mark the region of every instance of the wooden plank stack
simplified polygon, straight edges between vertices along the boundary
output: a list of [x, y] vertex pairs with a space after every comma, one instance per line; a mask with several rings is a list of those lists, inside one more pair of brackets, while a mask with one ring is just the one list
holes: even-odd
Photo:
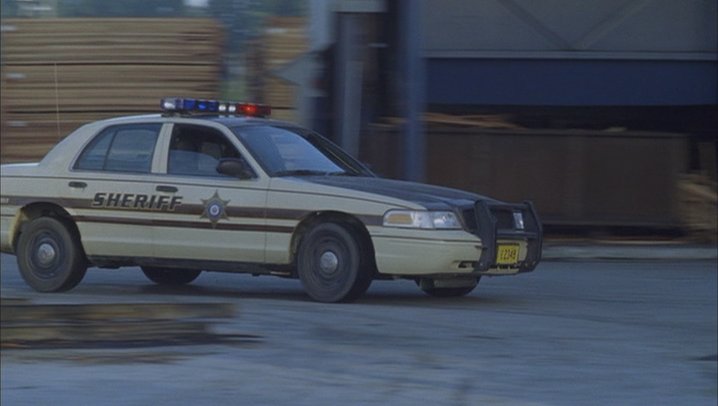
[[118, 115], [157, 112], [160, 98], [166, 96], [182, 96], [214, 99], [219, 94], [223, 35], [216, 21], [205, 19], [93, 19], [8, 19], [2, 21], [2, 94], [0, 102], [2, 106], [0, 162], [37, 161], [57, 142], [74, 129], [87, 122]]
[[251, 87], [255, 98], [272, 106], [272, 117], [280, 120], [297, 121], [296, 112], [296, 85], [274, 75], [274, 73], [310, 49], [306, 28], [306, 20], [301, 17], [269, 17], [266, 21], [263, 34], [255, 43], [248, 62], [250, 77]]

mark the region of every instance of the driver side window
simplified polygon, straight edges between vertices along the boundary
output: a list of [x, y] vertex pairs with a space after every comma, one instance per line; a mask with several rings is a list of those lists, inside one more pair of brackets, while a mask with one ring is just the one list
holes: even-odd
[[175, 124], [170, 141], [169, 153], [167, 170], [169, 174], [199, 176], [225, 176], [216, 171], [217, 165], [222, 158], [241, 158], [238, 152], [222, 133], [212, 128], [194, 125], [180, 124]]

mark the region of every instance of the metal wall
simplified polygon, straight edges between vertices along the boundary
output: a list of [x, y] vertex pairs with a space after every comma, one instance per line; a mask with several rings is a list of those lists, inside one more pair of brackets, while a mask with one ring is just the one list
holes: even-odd
[[718, 9], [716, 0], [477, 0], [425, 0], [423, 19], [424, 52], [428, 63], [428, 98], [430, 103], [449, 104], [609, 105], [685, 105], [718, 103], [717, 21]]

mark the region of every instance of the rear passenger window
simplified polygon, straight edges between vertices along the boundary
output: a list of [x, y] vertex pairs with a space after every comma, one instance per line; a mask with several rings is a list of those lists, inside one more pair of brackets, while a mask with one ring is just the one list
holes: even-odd
[[109, 127], [96, 136], [94, 140], [90, 143], [82, 153], [76, 164], [74, 169], [146, 173], [150, 171], [154, 150], [161, 124], [134, 124]]

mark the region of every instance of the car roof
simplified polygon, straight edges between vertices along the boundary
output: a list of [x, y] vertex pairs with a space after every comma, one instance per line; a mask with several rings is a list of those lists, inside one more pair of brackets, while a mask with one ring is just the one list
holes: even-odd
[[190, 122], [194, 121], [199, 122], [206, 121], [218, 123], [228, 127], [232, 127], [261, 124], [278, 125], [286, 127], [299, 127], [298, 125], [288, 122], [264, 118], [243, 116], [211, 115], [157, 114], [150, 114], [146, 115], [139, 115], [123, 116], [96, 121], [95, 123], [100, 123], [105, 125], [124, 124], [143, 122], [162, 122], [185, 121]]

